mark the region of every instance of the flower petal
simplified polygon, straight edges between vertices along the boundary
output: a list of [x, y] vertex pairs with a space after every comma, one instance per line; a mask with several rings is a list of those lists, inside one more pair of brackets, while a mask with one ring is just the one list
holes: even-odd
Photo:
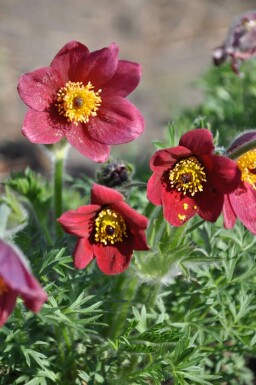
[[156, 151], [154, 155], [151, 157], [150, 162], [150, 168], [154, 171], [161, 174], [168, 169], [170, 169], [179, 159], [183, 158], [188, 157], [191, 155], [191, 151], [188, 149], [184, 147], [180, 146], [175, 146], [177, 147], [169, 148], [165, 149]]
[[230, 194], [229, 195], [230, 202], [235, 213], [237, 217], [244, 225], [249, 231], [256, 235], [256, 191], [251, 185], [246, 182], [241, 183], [240, 187]]
[[199, 213], [200, 217], [207, 221], [214, 222], [215, 222], [221, 213], [223, 206], [224, 199], [224, 195], [214, 192], [207, 188], [207, 186], [204, 186], [204, 191], [200, 193], [195, 194], [194, 198], [196, 203], [196, 204], [199, 208], [198, 215]]
[[83, 269], [84, 268], [92, 261], [94, 257], [93, 252], [93, 245], [91, 245], [89, 239], [85, 238], [82, 238], [78, 240], [73, 256], [74, 258], [74, 264], [75, 268], [79, 269]]
[[139, 229], [146, 229], [148, 224], [148, 218], [147, 218], [143, 215], [139, 213], [135, 210], [130, 207], [129, 205], [122, 201], [118, 202], [113, 202], [110, 207], [115, 211], [116, 211], [121, 214], [125, 221], [127, 223], [131, 233], [135, 233]]
[[147, 197], [149, 201], [155, 205], [161, 205], [162, 203], [162, 192], [161, 175], [157, 174], [158, 173], [153, 173], [151, 177], [149, 179], [147, 185]]
[[61, 76], [58, 72], [54, 70], [49, 67], [44, 67], [36, 70], [32, 72], [24, 74], [20, 76], [18, 85], [17, 89], [20, 96], [24, 103], [31, 108], [37, 111], [43, 111], [48, 108], [60, 87], [64, 84], [62, 84]]
[[71, 41], [64, 45], [64, 46], [57, 54], [51, 62], [50, 67], [58, 71], [61, 77], [62, 81], [62, 87], [69, 81], [76, 81], [74, 76], [72, 76], [72, 71], [73, 67], [77, 64], [79, 60], [84, 59], [88, 56], [89, 52], [88, 48], [84, 45], [76, 41]]
[[131, 141], [138, 137], [143, 132], [144, 126], [144, 120], [138, 109], [129, 101], [119, 96], [112, 96], [107, 98], [103, 99], [102, 104], [97, 112], [97, 116], [91, 119], [87, 125], [90, 136], [99, 142], [109, 145], [126, 143]]
[[110, 205], [110, 204], [123, 201], [123, 196], [117, 191], [113, 189], [94, 183], [91, 192], [91, 203], [94, 205], [104, 206], [105, 205]]
[[198, 155], [208, 154], [212, 153], [214, 149], [213, 138], [211, 132], [207, 129], [201, 128], [203, 129], [194, 129], [188, 132], [183, 135], [182, 136], [180, 140], [179, 145], [187, 148], [190, 149], [193, 154]]
[[11, 291], [0, 295], [0, 327], [4, 325], [4, 324], [7, 320], [9, 316], [12, 312], [14, 309], [16, 304], [16, 300], [18, 293], [12, 290]]
[[113, 246], [107, 246], [100, 244], [94, 245], [94, 254], [96, 257], [97, 264], [100, 270], [105, 274], [112, 275], [121, 273], [127, 269], [129, 265], [132, 255], [132, 242], [127, 240], [124, 242], [118, 242]]
[[63, 130], [57, 126], [53, 127], [52, 123], [52, 119], [48, 112], [39, 112], [29, 109], [25, 117], [22, 129], [22, 134], [26, 137], [33, 143], [50, 144], [55, 143], [59, 141], [63, 138], [64, 134]]
[[72, 81], [82, 82], [86, 84], [90, 81], [95, 88], [97, 90], [110, 80], [114, 75], [117, 69], [118, 61], [118, 54], [119, 50], [118, 46], [114, 42], [110, 46], [90, 53], [86, 57], [81, 59], [77, 64], [72, 67], [72, 71], [69, 75], [72, 77]]
[[204, 165], [207, 171], [207, 183], [215, 190], [220, 193], [225, 194], [232, 192], [239, 185], [241, 178], [241, 173], [235, 161], [232, 160], [223, 156], [217, 155], [213, 155], [207, 156], [207, 155], [202, 157]]
[[198, 212], [199, 208], [195, 203], [194, 199], [188, 196], [182, 194], [182, 193], [175, 190], [171, 190], [163, 189], [162, 191], [162, 195], [163, 213], [164, 217], [171, 225], [176, 226], [181, 226]]
[[229, 195], [224, 195], [223, 213], [224, 223], [224, 227], [228, 229], [233, 228], [235, 224], [236, 220], [236, 215], [234, 211], [230, 202]]
[[86, 206], [82, 206], [75, 210], [70, 210], [62, 214], [57, 220], [62, 226], [65, 232], [80, 237], [89, 237], [91, 232], [92, 221], [96, 215], [97, 211], [99, 211], [100, 207], [99, 205], [88, 205]]
[[65, 134], [66, 138], [71, 145], [75, 148], [83, 155], [92, 160], [96, 162], [104, 162], [109, 158], [110, 150], [109, 146], [100, 143], [91, 138], [87, 131], [85, 124], [79, 124], [76, 126], [72, 124], [72, 127], [68, 130], [66, 130]]
[[136, 88], [139, 83], [141, 76], [141, 68], [140, 64], [134, 62], [123, 60], [119, 60], [116, 72], [112, 78], [106, 83], [104, 85], [101, 96], [104, 98], [105, 95], [113, 94], [116, 96], [126, 97], [128, 95]]

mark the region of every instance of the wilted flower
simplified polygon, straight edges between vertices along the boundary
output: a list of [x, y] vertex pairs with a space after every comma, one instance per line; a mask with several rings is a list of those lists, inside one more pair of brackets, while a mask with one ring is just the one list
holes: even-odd
[[46, 294], [32, 274], [20, 251], [15, 247], [7, 243], [0, 239], [0, 327], [4, 324], [14, 309], [17, 297], [21, 296], [26, 307], [33, 312], [38, 312], [41, 308], [43, 304], [47, 299], [47, 295]]
[[216, 48], [213, 53], [213, 60], [215, 65], [219, 65], [226, 61], [229, 56], [231, 59], [231, 66], [234, 72], [237, 74], [239, 73], [239, 66], [240, 62], [251, 58], [256, 55], [256, 11], [251, 11], [245, 13], [241, 15], [235, 19], [228, 32], [227, 38], [221, 46]]
[[142, 133], [144, 126], [143, 117], [134, 105], [124, 98], [138, 86], [141, 75], [141, 68], [139, 64], [132, 62], [118, 59], [118, 46], [114, 43], [108, 47], [94, 52], [89, 52], [88, 48], [79, 42], [71, 41], [64, 46], [57, 54], [49, 66], [41, 68], [21, 76], [18, 85], [18, 91], [22, 100], [27, 104], [29, 108], [23, 125], [22, 132], [33, 143], [51, 144], [60, 141], [63, 137], [83, 155], [95, 161], [104, 162], [109, 156], [109, 145], [121, 144], [134, 140]]
[[[223, 213], [224, 219], [224, 227], [229, 228], [233, 228], [237, 218], [242, 222], [247, 229], [256, 235], [256, 149], [253, 149], [246, 152], [237, 159], [237, 165], [241, 172], [241, 178], [239, 186], [232, 192], [226, 195], [224, 199]], [[256, 131], [249, 131], [239, 136], [231, 145], [227, 152], [231, 154], [240, 147], [256, 139]]]
[[190, 218], [197, 214], [205, 220], [212, 222], [216, 221], [222, 210], [224, 198], [224, 194], [232, 191], [238, 186], [240, 178], [240, 172], [234, 161], [223, 156], [213, 154], [214, 147], [212, 135], [208, 129], [194, 129], [182, 136], [178, 146], [157, 151], [151, 159], [150, 164], [153, 174], [148, 181], [147, 192], [148, 199], [155, 205], [162, 205], [165, 219], [173, 226], [181, 226]]
[[91, 204], [89, 205], [80, 207], [76, 210], [71, 210], [64, 213], [58, 220], [66, 232], [80, 238], [76, 246], [74, 253], [74, 263], [76, 268], [83, 269], [95, 258], [98, 266], [102, 272], [109, 275], [118, 274], [126, 270], [128, 267], [132, 256], [133, 250], [148, 250], [145, 233], [148, 221], [146, 217], [138, 213], [125, 203], [121, 194], [110, 188], [96, 184], [94, 184], [91, 193]]
[[98, 183], [104, 185], [108, 187], [115, 187], [120, 186], [130, 181], [130, 179], [133, 169], [132, 171], [132, 166], [126, 162], [122, 161], [108, 161], [107, 163], [103, 165], [97, 174], [97, 179]]

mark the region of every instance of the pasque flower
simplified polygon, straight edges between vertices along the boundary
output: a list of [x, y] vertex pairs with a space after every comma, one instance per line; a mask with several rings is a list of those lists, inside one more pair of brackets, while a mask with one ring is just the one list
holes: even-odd
[[69, 41], [55, 56], [49, 67], [40, 68], [27, 74], [21, 75], [18, 86], [18, 91], [21, 98], [29, 108], [24, 121], [22, 132], [33, 143], [51, 144], [57, 142], [64, 138], [83, 155], [97, 162], [103, 162], [109, 157], [110, 145], [125, 143], [134, 140], [142, 133], [144, 126], [144, 119], [138, 110], [132, 103], [125, 99], [138, 85], [141, 75], [141, 68], [139, 64], [124, 60], [118, 60], [118, 47], [114, 42], [108, 47], [90, 53], [86, 46], [76, 41]]
[[251, 58], [256, 55], [256, 11], [249, 11], [237, 17], [234, 21], [229, 30], [226, 38], [223, 44], [215, 49], [213, 53], [213, 61], [215, 65], [219, 65], [226, 61], [229, 56], [231, 59], [231, 66], [234, 72], [237, 74], [239, 73], [239, 66], [240, 62]]
[[[251, 149], [237, 158], [237, 165], [241, 172], [241, 177], [239, 186], [232, 192], [226, 195], [224, 199], [223, 213], [224, 219], [224, 227], [229, 228], [233, 228], [237, 217], [249, 231], [256, 235], [256, 149]], [[233, 142], [227, 152], [231, 154], [245, 144], [256, 140], [256, 131], [250, 131], [241, 135]]]
[[128, 267], [132, 256], [133, 250], [148, 250], [145, 233], [148, 221], [146, 217], [138, 213], [127, 204], [125, 203], [121, 194], [115, 190], [98, 184], [94, 184], [91, 193], [91, 204], [80, 207], [76, 210], [71, 210], [64, 213], [58, 220], [66, 232], [79, 237], [74, 253], [74, 263], [76, 268], [83, 269], [95, 258], [98, 266], [101, 271], [108, 275], [118, 274], [126, 270]]
[[231, 192], [238, 186], [240, 179], [240, 172], [235, 162], [228, 158], [213, 153], [214, 149], [212, 134], [208, 129], [194, 129], [184, 134], [181, 138], [178, 146], [157, 151], [151, 159], [150, 164], [153, 174], [148, 181], [147, 190], [148, 199], [155, 205], [162, 205], [165, 219], [173, 226], [180, 226], [196, 214], [208, 221], [212, 222], [216, 221], [222, 210], [224, 198], [224, 194]]
[[41, 308], [43, 304], [47, 299], [47, 295], [32, 274], [19, 249], [0, 239], [0, 327], [4, 324], [14, 309], [16, 304], [16, 300], [18, 296], [21, 296], [26, 307], [33, 312], [38, 312]]

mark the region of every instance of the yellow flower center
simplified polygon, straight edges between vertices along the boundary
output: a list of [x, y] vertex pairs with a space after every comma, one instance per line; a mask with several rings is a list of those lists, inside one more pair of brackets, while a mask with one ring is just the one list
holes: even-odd
[[78, 125], [78, 122], [85, 123], [89, 121], [90, 116], [96, 116], [100, 105], [102, 100], [99, 94], [102, 90], [100, 88], [97, 92], [93, 91], [93, 86], [90, 81], [86, 86], [81, 82], [74, 82], [68, 81], [66, 85], [59, 90], [57, 94], [57, 99], [56, 106], [60, 115], [64, 115], [68, 121], [72, 122], [76, 125]]
[[242, 174], [241, 179], [242, 181], [247, 182], [255, 189], [256, 189], [256, 150], [252, 150], [247, 152], [237, 159], [237, 164]]
[[113, 210], [107, 208], [100, 211], [100, 212], [95, 220], [95, 241], [103, 243], [105, 245], [109, 244], [113, 244], [119, 241], [123, 241], [123, 236], [127, 237], [126, 228], [127, 230], [126, 224], [122, 216], [118, 213]]
[[7, 293], [9, 290], [9, 289], [2, 277], [0, 277], [0, 295]]
[[194, 156], [188, 158], [180, 160], [169, 172], [169, 177], [170, 183], [172, 188], [174, 188], [179, 191], [182, 191], [185, 196], [189, 192], [193, 196], [198, 192], [203, 190], [203, 182], [206, 182], [206, 173], [204, 172], [204, 168], [201, 164]]

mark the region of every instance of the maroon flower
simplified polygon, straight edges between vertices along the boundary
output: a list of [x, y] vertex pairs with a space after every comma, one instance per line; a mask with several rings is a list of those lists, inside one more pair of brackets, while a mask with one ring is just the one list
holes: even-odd
[[236, 18], [230, 28], [228, 32], [227, 38], [221, 46], [216, 48], [213, 53], [213, 61], [215, 65], [219, 65], [226, 61], [229, 56], [231, 59], [231, 66], [233, 70], [236, 74], [239, 74], [239, 68], [240, 62], [251, 58], [256, 55], [256, 11], [251, 11], [243, 14]]
[[18, 85], [18, 91], [22, 100], [27, 104], [29, 108], [23, 125], [22, 132], [33, 143], [51, 144], [60, 141], [63, 137], [82, 154], [96, 162], [103, 162], [109, 157], [109, 145], [121, 144], [134, 140], [142, 133], [144, 126], [143, 117], [134, 105], [125, 99], [138, 85], [141, 75], [141, 68], [139, 64], [132, 62], [118, 59], [118, 46], [114, 43], [108, 47], [94, 52], [89, 52], [88, 48], [79, 42], [71, 41], [64, 46], [57, 54], [49, 66], [41, 68], [21, 76]]
[[[241, 172], [241, 178], [239, 186], [235, 190], [224, 197], [223, 215], [224, 217], [224, 227], [229, 228], [233, 228], [237, 217], [249, 231], [256, 235], [256, 150], [254, 149], [246, 152], [237, 159], [237, 165]], [[256, 131], [251, 131], [245, 133], [237, 138], [232, 144], [227, 152], [231, 154], [240, 147], [256, 139]]]
[[162, 205], [165, 219], [173, 226], [179, 226], [183, 224], [197, 213], [207, 221], [214, 222], [220, 214], [223, 206], [224, 194], [232, 191], [238, 186], [240, 178], [240, 172], [234, 161], [223, 156], [213, 154], [214, 147], [212, 135], [208, 129], [194, 129], [182, 136], [178, 146], [157, 151], [151, 159], [150, 165], [153, 173], [148, 182], [147, 191], [148, 198], [154, 205]]
[[30, 271], [30, 270], [22, 256], [21, 252], [9, 244], [0, 239], [0, 327], [4, 324], [14, 309], [17, 297], [20, 295], [28, 309], [34, 312], [38, 312], [41, 308], [43, 304], [47, 299], [47, 296], [45, 292], [41, 287]]
[[123, 200], [122, 194], [110, 188], [96, 184], [94, 184], [91, 193], [91, 204], [89, 205], [80, 207], [76, 210], [71, 210], [64, 213], [58, 220], [67, 233], [75, 235], [80, 238], [76, 246], [74, 253], [74, 263], [76, 268], [83, 269], [95, 258], [100, 269], [103, 273], [111, 275], [120, 273], [126, 270], [128, 267], [132, 256], [133, 250], [149, 250], [146, 242], [145, 231], [148, 221], [146, 217], [138, 213], [127, 205]]

